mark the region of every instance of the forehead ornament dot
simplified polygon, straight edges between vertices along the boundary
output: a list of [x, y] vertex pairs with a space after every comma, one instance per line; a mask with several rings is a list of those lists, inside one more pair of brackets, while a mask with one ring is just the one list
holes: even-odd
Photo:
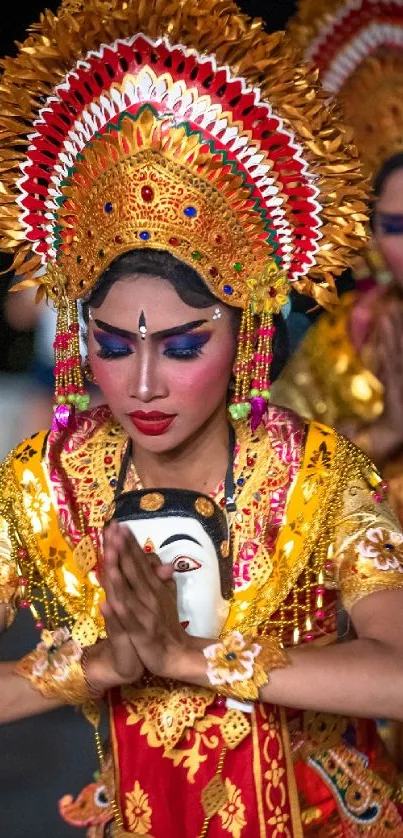
[[222, 313], [219, 307], [216, 307], [213, 316], [212, 320], [217, 320], [221, 318], [222, 317]]
[[145, 316], [144, 311], [141, 311], [141, 313], [139, 319], [139, 330], [140, 336], [142, 340], [145, 340], [147, 333], [147, 328]]

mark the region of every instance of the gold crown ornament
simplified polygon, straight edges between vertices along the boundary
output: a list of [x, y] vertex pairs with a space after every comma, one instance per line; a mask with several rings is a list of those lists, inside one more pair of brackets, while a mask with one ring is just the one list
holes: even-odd
[[269, 397], [273, 315], [281, 310], [293, 286], [327, 307], [335, 303], [335, 275], [347, 266], [351, 255], [364, 241], [366, 185], [356, 151], [334, 108], [328, 110], [315, 78], [300, 61], [294, 46], [285, 33], [265, 34], [261, 20], [252, 20], [228, 0], [149, 0], [148, 4], [135, 0], [66, 0], [55, 15], [48, 10], [31, 30], [16, 57], [3, 59], [0, 92], [0, 155], [2, 178], [0, 197], [0, 248], [14, 255], [15, 290], [33, 282], [54, 301], [59, 313], [56, 341], [56, 423], [69, 424], [75, 407], [85, 407], [78, 343], [77, 301], [86, 299], [109, 265], [121, 254], [143, 247], [165, 250], [195, 268], [217, 299], [243, 310], [236, 365], [236, 385], [232, 415], [236, 418], [252, 414], [253, 423], [259, 422]]
[[290, 33], [304, 52], [305, 59], [317, 67], [325, 90], [341, 99], [347, 123], [353, 127], [355, 140], [367, 175], [373, 177], [386, 159], [403, 149], [403, 0], [299, 0], [297, 16], [290, 23]]

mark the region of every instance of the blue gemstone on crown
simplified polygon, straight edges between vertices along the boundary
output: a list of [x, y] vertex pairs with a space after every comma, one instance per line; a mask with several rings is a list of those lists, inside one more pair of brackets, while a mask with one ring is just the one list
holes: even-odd
[[233, 293], [233, 289], [232, 286], [228, 285], [225, 285], [223, 288], [224, 293], [228, 295], [230, 295]]
[[104, 211], [108, 214], [112, 212], [113, 210], [113, 205], [111, 202], [107, 202], [104, 206]]
[[187, 206], [184, 210], [185, 217], [192, 218], [197, 216], [197, 211], [196, 207], [191, 206]]
[[139, 235], [140, 239], [146, 241], [150, 239], [151, 235], [148, 231], [141, 231]]

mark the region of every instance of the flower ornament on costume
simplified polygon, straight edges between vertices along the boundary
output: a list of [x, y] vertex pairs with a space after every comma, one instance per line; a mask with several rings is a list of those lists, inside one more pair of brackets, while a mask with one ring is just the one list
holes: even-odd
[[41, 635], [41, 640], [33, 651], [17, 662], [15, 669], [17, 673], [31, 682], [32, 686], [47, 698], [56, 699], [63, 698], [63, 703], [75, 705], [80, 705], [90, 701], [95, 700], [91, 694], [82, 668], [83, 654], [83, 648], [72, 636], [67, 627], [61, 627], [54, 631], [44, 630]]
[[242, 634], [236, 631], [230, 635], [227, 641], [210, 645], [203, 650], [204, 655], [208, 663], [208, 676], [211, 683], [215, 686], [220, 686], [226, 684], [231, 684], [237, 681], [241, 681], [252, 678], [255, 660], [261, 651], [262, 647], [257, 644], [246, 641]]
[[357, 546], [357, 551], [360, 556], [372, 560], [375, 566], [380, 570], [394, 570], [403, 573], [403, 536], [401, 533], [391, 532], [379, 527], [367, 530], [364, 538]]
[[243, 636], [240, 632], [234, 631], [220, 642], [204, 647], [203, 654], [207, 661], [207, 676], [212, 686], [218, 688], [218, 692], [236, 696], [246, 700], [251, 699], [256, 700], [259, 696], [259, 688], [267, 684], [269, 680], [269, 671], [274, 668], [281, 668], [288, 665], [289, 661], [287, 654], [275, 638], [264, 637], [258, 638], [259, 642], [255, 642], [251, 639]]
[[252, 411], [254, 398], [261, 399], [251, 419], [258, 422], [269, 395], [273, 314], [284, 304], [290, 285], [328, 307], [335, 303], [334, 275], [344, 269], [364, 238], [366, 185], [355, 150], [334, 109], [329, 111], [315, 81], [285, 34], [265, 34], [261, 21], [252, 21], [232, 2], [217, 0], [177, 0], [174, 5], [155, 0], [146, 4], [131, 0], [110, 0], [106, 16], [102, 0], [73, 4], [65, 0], [56, 15], [48, 11], [33, 29], [15, 58], [4, 59], [0, 101], [0, 154], [3, 190], [0, 199], [0, 249], [14, 254], [15, 288], [28, 284], [40, 285], [57, 306], [55, 423], [64, 427], [74, 419], [74, 410], [86, 407], [78, 343], [77, 301], [87, 297], [108, 266], [122, 254], [137, 248], [163, 249], [195, 268], [218, 300], [244, 310], [238, 349], [233, 417], [241, 418]]
[[290, 25], [290, 32], [304, 51], [306, 60], [318, 67], [324, 89], [342, 100], [347, 123], [353, 127], [355, 140], [366, 170], [370, 176], [375, 174], [384, 160], [403, 149], [403, 0], [299, 0], [297, 15]]
[[49, 670], [56, 681], [63, 681], [67, 679], [71, 660], [80, 661], [82, 656], [82, 650], [80, 645], [71, 638], [68, 628], [63, 627], [52, 632], [45, 629], [41, 635], [41, 641], [36, 648], [37, 655], [35, 663], [32, 670], [34, 676], [40, 678]]

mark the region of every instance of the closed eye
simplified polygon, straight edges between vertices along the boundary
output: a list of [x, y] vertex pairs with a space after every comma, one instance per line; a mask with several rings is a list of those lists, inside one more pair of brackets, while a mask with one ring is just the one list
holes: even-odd
[[94, 333], [95, 338], [100, 347], [97, 353], [98, 357], [105, 359], [109, 359], [125, 357], [132, 354], [132, 348], [128, 341], [119, 338], [99, 331]]
[[163, 354], [166, 357], [178, 360], [189, 360], [196, 358], [202, 354], [203, 347], [207, 344], [211, 336], [209, 332], [198, 333], [194, 334], [187, 334], [171, 337], [165, 343]]

